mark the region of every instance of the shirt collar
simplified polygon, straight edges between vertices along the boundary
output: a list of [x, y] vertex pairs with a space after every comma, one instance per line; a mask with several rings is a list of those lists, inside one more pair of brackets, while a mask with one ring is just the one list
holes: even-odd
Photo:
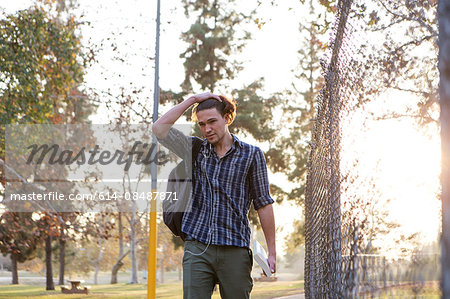
[[239, 145], [241, 148], [243, 147], [242, 142], [233, 134], [231, 134], [233, 138], [235, 144]]
[[[238, 137], [233, 134], [231, 134], [231, 135], [233, 139], [233, 143], [232, 148], [233, 148], [235, 144], [242, 148], [243, 146], [242, 141], [239, 140]], [[204, 146], [208, 145], [208, 142], [206, 138], [204, 138], [202, 144]]]

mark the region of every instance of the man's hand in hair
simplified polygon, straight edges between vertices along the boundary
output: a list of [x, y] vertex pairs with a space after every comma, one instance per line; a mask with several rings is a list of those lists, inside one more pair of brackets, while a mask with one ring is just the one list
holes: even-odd
[[195, 103], [200, 103], [208, 99], [210, 99], [212, 98], [217, 100], [221, 102], [222, 102], [222, 99], [217, 95], [213, 94], [209, 92], [204, 92], [206, 93], [203, 93], [191, 96], [188, 100], [193, 99]]

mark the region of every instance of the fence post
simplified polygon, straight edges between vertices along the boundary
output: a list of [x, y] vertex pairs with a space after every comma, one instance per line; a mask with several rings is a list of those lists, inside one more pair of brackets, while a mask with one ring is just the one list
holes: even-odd
[[442, 192], [441, 196], [442, 204], [442, 225], [441, 248], [442, 279], [441, 283], [442, 291], [442, 298], [450, 298], [450, 0], [440, 0], [438, 4], [439, 40], [439, 61], [440, 83], [440, 106], [441, 110], [440, 114], [441, 132], [442, 164], [441, 182], [442, 186]]

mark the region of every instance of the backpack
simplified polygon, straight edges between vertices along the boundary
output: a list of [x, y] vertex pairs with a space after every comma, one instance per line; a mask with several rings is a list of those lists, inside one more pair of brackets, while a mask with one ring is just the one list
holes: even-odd
[[[185, 161], [183, 159], [170, 173], [168, 178], [167, 191], [172, 193], [165, 193], [168, 194], [173, 194], [168, 199], [163, 201], [162, 205], [163, 209], [163, 220], [167, 227], [171, 230], [173, 234], [180, 237], [184, 242], [186, 234], [181, 231], [182, 221], [186, 208], [190, 202], [192, 193], [193, 182], [193, 174], [187, 174]], [[199, 153], [203, 141], [195, 136], [192, 140], [192, 165], [191, 169], [193, 169], [196, 159]]]

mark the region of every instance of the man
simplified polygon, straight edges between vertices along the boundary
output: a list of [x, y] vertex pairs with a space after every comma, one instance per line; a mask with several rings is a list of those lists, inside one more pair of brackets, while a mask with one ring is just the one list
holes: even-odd
[[152, 131], [161, 143], [182, 158], [182, 152], [191, 146], [192, 138], [171, 127], [185, 111], [194, 104], [193, 117], [197, 122], [204, 137], [200, 151], [196, 158], [193, 171], [193, 201], [191, 211], [183, 215], [182, 230], [187, 235], [183, 260], [183, 288], [184, 298], [202, 299], [211, 297], [215, 284], [219, 283], [221, 297], [232, 299], [249, 298], [253, 284], [250, 272], [253, 264], [250, 242], [250, 228], [247, 214], [251, 203], [257, 210], [268, 248], [268, 263], [273, 274], [276, 270], [275, 225], [272, 205], [274, 201], [270, 196], [267, 169], [262, 151], [257, 147], [243, 142], [229, 132], [229, 127], [236, 115], [236, 104], [225, 97], [209, 93], [204, 93], [190, 97], [167, 112], [153, 124]]

